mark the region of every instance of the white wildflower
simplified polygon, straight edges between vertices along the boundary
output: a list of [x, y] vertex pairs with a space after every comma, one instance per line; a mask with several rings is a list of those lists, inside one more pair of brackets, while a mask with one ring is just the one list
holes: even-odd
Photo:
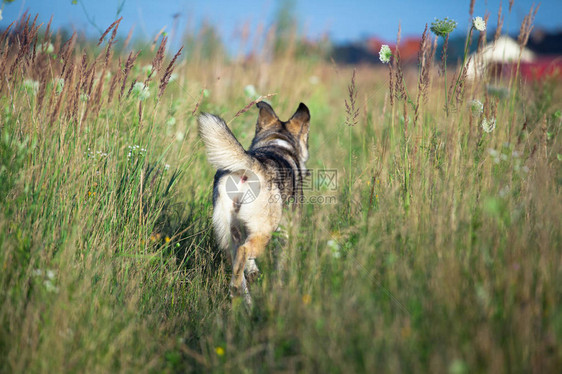
[[36, 94], [39, 88], [39, 82], [31, 79], [25, 79], [23, 83], [24, 88], [29, 92], [33, 94]]
[[447, 17], [441, 20], [436, 18], [434, 22], [432, 22], [430, 29], [436, 36], [445, 38], [448, 35], [456, 28], [457, 22]]
[[309, 83], [313, 85], [315, 85], [319, 83], [320, 81], [319, 77], [314, 75], [310, 77], [309, 78]]
[[165, 164], [164, 169], [165, 170], [169, 170], [170, 166], [169, 164]]
[[335, 240], [332, 239], [327, 242], [327, 246], [329, 247], [331, 251], [332, 257], [336, 258], [336, 259], [341, 257], [340, 246]]
[[482, 32], [486, 30], [486, 23], [482, 17], [474, 17], [472, 21], [473, 27], [477, 30]]
[[43, 284], [44, 284], [46, 291], [52, 293], [58, 293], [59, 291], [58, 287], [55, 286], [51, 281], [52, 280], [44, 280]]
[[55, 273], [56, 275], [55, 271], [51, 270], [47, 270], [46, 272], [46, 276], [49, 280], [53, 280], [55, 277]]
[[183, 142], [184, 137], [184, 133], [180, 131], [176, 132], [175, 136], [177, 141], [181, 142], [182, 140]]
[[166, 125], [169, 126], [174, 126], [176, 123], [176, 119], [173, 117], [169, 118], [166, 122]]
[[509, 185], [507, 185], [502, 188], [501, 188], [499, 192], [499, 196], [502, 197], [502, 198], [507, 196], [510, 191], [510, 189]]
[[140, 101], [144, 101], [145, 100], [150, 96], [150, 92], [149, 89], [144, 83], [140, 82], [136, 82], [133, 87], [132, 91], [133, 95], [139, 99]]
[[380, 50], [379, 53], [379, 58], [382, 63], [389, 63], [392, 56], [392, 53], [390, 47], [387, 45], [382, 45]]
[[149, 64], [149, 65], [144, 66], [142, 69], [146, 74], [148, 76], [150, 76], [151, 75], [153, 70], [153, 66]]
[[62, 78], [56, 78], [54, 81], [55, 90], [56, 94], [60, 94], [62, 91], [64, 87], [64, 79]]
[[40, 51], [44, 53], [50, 54], [54, 52], [54, 47], [52, 43], [48, 42], [46, 42], [40, 46]]
[[483, 112], [484, 105], [478, 100], [473, 100], [469, 102], [469, 108], [471, 112], [471, 114], [475, 117], [479, 117]]
[[495, 129], [496, 125], [496, 121], [495, 119], [491, 119], [483, 118], [482, 122], [481, 123], [482, 128], [486, 133], [490, 133]]
[[35, 269], [32, 271], [32, 275], [35, 276], [41, 276], [43, 275], [43, 271], [40, 269]]
[[257, 98], [259, 96], [254, 86], [254, 85], [249, 84], [251, 85], [246, 85], [244, 88], [244, 92], [247, 97], [253, 99]]

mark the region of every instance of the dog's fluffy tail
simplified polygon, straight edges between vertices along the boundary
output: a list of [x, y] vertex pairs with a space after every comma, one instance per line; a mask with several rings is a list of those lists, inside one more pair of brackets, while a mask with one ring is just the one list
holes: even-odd
[[211, 114], [203, 113], [199, 118], [199, 133], [205, 145], [209, 161], [215, 168], [224, 170], [235, 171], [247, 169], [252, 169], [254, 159], [248, 155], [242, 146], [235, 137], [225, 122], [221, 118]]

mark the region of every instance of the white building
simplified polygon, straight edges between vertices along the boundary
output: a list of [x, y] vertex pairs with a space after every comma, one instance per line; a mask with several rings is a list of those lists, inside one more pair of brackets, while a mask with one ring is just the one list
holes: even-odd
[[517, 63], [517, 62], [521, 54], [521, 62], [533, 62], [535, 59], [535, 55], [533, 52], [526, 48], [521, 49], [518, 43], [508, 36], [503, 35], [499, 37], [496, 42], [488, 45], [479, 53], [474, 53], [470, 55], [470, 59], [468, 64], [467, 77], [469, 79], [474, 79], [477, 77], [487, 73], [492, 73], [491, 68], [498, 67], [501, 69], [501, 64]]

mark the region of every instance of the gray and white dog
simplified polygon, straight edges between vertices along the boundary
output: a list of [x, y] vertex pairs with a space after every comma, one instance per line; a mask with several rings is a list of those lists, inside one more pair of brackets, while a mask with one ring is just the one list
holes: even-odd
[[278, 227], [282, 217], [283, 204], [288, 203], [297, 203], [301, 201], [303, 193], [302, 184], [307, 172], [305, 164], [308, 159], [308, 138], [310, 122], [310, 112], [302, 102], [292, 117], [287, 121], [281, 121], [270, 105], [264, 102], [258, 102], [259, 113], [256, 126], [255, 136], [249, 149], [245, 151], [222, 118], [204, 112], [199, 118], [199, 133], [205, 145], [209, 162], [217, 169], [214, 181], [213, 206], [213, 227], [219, 246], [231, 255], [233, 272], [230, 285], [231, 296], [243, 295], [247, 304], [252, 305], [247, 283], [260, 273], [254, 260], [263, 253], [273, 233]]

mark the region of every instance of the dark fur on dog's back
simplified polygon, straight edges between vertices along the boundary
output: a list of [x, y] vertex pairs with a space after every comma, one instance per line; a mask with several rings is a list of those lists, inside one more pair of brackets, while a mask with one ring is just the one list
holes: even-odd
[[[303, 152], [307, 152], [308, 142], [308, 129], [301, 128], [301, 133], [295, 134], [288, 129], [290, 121], [280, 121], [275, 114], [270, 106], [265, 103], [258, 103], [260, 111], [270, 112], [276, 123], [270, 124], [266, 129], [262, 128], [256, 127], [256, 134], [249, 149], [248, 153], [263, 164], [268, 172], [274, 174], [274, 177], [270, 180], [275, 183], [281, 192], [281, 197], [285, 203], [289, 199], [294, 202], [298, 202], [302, 196], [302, 182], [307, 173], [305, 163], [308, 157], [308, 153], [303, 159]], [[297, 113], [309, 118], [310, 115], [307, 107], [302, 102], [297, 110]], [[299, 138], [300, 134], [306, 136], [303, 143]]]

